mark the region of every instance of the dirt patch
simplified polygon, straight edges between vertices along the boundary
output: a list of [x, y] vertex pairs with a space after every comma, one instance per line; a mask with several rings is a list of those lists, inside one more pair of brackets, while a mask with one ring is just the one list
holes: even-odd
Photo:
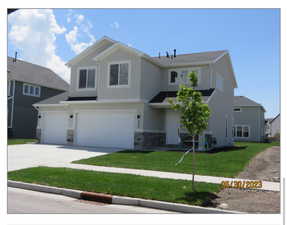
[[280, 192], [262, 191], [250, 190], [228, 189], [221, 190], [218, 195], [218, 198], [214, 200], [214, 203], [218, 205], [216, 207], [230, 210], [234, 210], [242, 212], [251, 213], [280, 213]]
[[[280, 192], [265, 191], [257, 190], [231, 189], [223, 189], [217, 194], [218, 198], [214, 199], [213, 202], [219, 208], [244, 212], [249, 213], [280, 213]], [[249, 164], [244, 171], [239, 174], [238, 178], [257, 180], [262, 180], [276, 182], [280, 182], [280, 146], [274, 146], [260, 153], [251, 160]]]
[[280, 147], [278, 146], [274, 146], [260, 153], [252, 159], [248, 166], [245, 169], [245, 170], [238, 175], [239, 178], [270, 181], [275, 182], [280, 182]]

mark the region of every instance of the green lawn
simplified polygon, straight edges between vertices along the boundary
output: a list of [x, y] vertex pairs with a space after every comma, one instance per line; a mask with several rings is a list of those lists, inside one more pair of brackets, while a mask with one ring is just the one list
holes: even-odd
[[8, 139], [8, 145], [24, 144], [31, 142], [35, 142], [38, 140], [34, 139], [26, 139], [10, 138], [12, 139]]
[[164, 201], [205, 206], [211, 206], [211, 200], [217, 197], [214, 194], [220, 190], [220, 186], [216, 184], [204, 183], [195, 183], [196, 192], [191, 192], [191, 181], [167, 179], [163, 179], [157, 178], [126, 174], [120, 174], [100, 172], [63, 168], [35, 167], [36, 168], [31, 168], [14, 171], [8, 173], [8, 179], [19, 181], [72, 189], [94, 192], [106, 193], [116, 195], [134, 197]]
[[[103, 166], [129, 168], [162, 171], [185, 173], [192, 173], [192, 153], [188, 154], [182, 163], [176, 166], [175, 163], [179, 160], [183, 153], [179, 151], [141, 151], [127, 150], [109, 154], [107, 155], [74, 161], [73, 163]], [[237, 174], [243, 170], [250, 160], [253, 157], [258, 153], [275, 144], [273, 143], [250, 143], [240, 142], [234, 147], [219, 150], [212, 153], [196, 153], [196, 174], [205, 175], [229, 177], [236, 177]]]

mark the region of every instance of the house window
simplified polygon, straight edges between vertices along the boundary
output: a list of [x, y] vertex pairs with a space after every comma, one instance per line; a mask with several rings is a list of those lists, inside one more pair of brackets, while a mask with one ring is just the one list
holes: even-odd
[[236, 112], [241, 112], [241, 108], [234, 108], [233, 111]]
[[170, 76], [170, 82], [171, 84], [175, 84], [177, 80], [178, 74], [176, 71], [171, 71]]
[[245, 125], [235, 125], [237, 126], [233, 127], [233, 136], [235, 137], [244, 138], [248, 138], [250, 135], [250, 130], [249, 126]]
[[188, 78], [188, 74], [194, 71], [196, 74], [199, 81], [199, 69], [191, 68], [180, 68], [178, 69], [174, 69], [169, 71], [169, 85], [186, 84], [188, 84], [189, 80]]
[[79, 86], [78, 84], [79, 89], [95, 88], [95, 70], [94, 68], [92, 69], [80, 69], [79, 72]]
[[29, 84], [23, 84], [23, 95], [38, 97], [40, 97], [40, 90], [41, 90], [40, 86], [33, 85]]
[[119, 63], [117, 64], [110, 64], [109, 67], [109, 86], [127, 86], [129, 81], [129, 63]]

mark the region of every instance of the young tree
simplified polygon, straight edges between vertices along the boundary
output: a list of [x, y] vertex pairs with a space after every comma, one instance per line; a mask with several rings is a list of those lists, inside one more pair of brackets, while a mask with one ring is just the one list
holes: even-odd
[[[194, 186], [195, 166], [195, 137], [200, 135], [203, 131], [207, 129], [208, 125], [208, 121], [210, 116], [210, 110], [207, 104], [202, 102], [202, 97], [201, 93], [193, 88], [197, 86], [198, 79], [195, 72], [191, 72], [188, 76], [190, 82], [190, 86], [185, 85], [181, 84], [177, 93], [176, 101], [170, 100], [169, 101], [173, 109], [180, 113], [180, 122], [183, 127], [187, 130], [189, 134], [192, 138], [192, 149], [193, 153], [192, 158], [192, 190], [195, 190]], [[183, 157], [190, 151], [189, 149]]]

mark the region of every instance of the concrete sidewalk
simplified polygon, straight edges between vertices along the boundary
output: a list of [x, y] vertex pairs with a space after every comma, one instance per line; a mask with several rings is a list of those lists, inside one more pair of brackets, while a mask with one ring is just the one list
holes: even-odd
[[[86, 170], [104, 172], [116, 173], [129, 174], [145, 176], [163, 178], [173, 179], [186, 180], [192, 180], [192, 175], [190, 174], [179, 173], [169, 172], [164, 172], [148, 170], [131, 169], [125, 168], [106, 167], [100, 166], [96, 166], [80, 164], [64, 163], [49, 163], [42, 166], [53, 167], [64, 167], [69, 168]], [[247, 179], [233, 178], [218, 177], [210, 176], [195, 175], [195, 181], [199, 182], [203, 182], [219, 184], [223, 181], [234, 181], [232, 180], [240, 181], [238, 180], [245, 181], [251, 181]], [[280, 183], [274, 182], [262, 181], [262, 188], [257, 190], [276, 191], [280, 191]]]

